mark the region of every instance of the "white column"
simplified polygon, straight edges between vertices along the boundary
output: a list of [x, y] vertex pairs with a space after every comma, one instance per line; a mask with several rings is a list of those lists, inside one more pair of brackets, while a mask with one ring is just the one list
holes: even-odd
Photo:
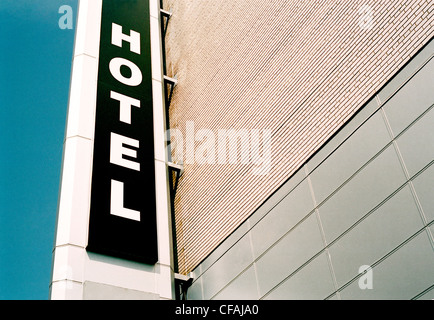
[[92, 162], [95, 116], [99, 47], [102, 0], [80, 0], [74, 49], [66, 130], [64, 146], [60, 190], [57, 218], [57, 226], [53, 259], [52, 280], [50, 288], [51, 299], [82, 299], [83, 295], [84, 273], [89, 215]]

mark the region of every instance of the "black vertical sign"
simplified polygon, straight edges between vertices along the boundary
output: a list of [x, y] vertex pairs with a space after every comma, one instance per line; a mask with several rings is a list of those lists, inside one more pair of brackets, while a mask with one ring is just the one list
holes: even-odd
[[157, 246], [153, 122], [149, 1], [147, 0], [103, 0], [97, 92], [97, 99], [91, 197], [88, 245], [87, 250], [94, 252], [146, 263], [153, 264], [158, 260]]

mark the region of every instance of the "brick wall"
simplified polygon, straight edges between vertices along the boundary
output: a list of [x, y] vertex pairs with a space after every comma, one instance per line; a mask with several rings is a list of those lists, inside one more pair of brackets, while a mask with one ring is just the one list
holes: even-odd
[[[270, 172], [263, 175], [254, 174], [254, 158], [247, 164], [185, 164], [185, 171], [179, 182], [175, 200], [175, 213], [179, 271], [187, 274], [210, 253], [290, 177], [361, 107], [434, 35], [434, 19], [429, 0], [409, 1], [264, 1], [251, 0], [213, 1], [195, 0], [185, 1], [163, 0], [164, 8], [173, 12], [166, 35], [167, 74], [178, 79], [170, 106], [170, 127], [178, 129], [186, 136], [187, 122], [194, 123], [194, 130], [208, 129], [217, 134], [219, 129], [271, 129], [272, 165]], [[185, 160], [190, 156], [186, 147], [182, 159], [174, 153], [174, 161]], [[196, 141], [195, 148], [199, 147], [202, 142]]]

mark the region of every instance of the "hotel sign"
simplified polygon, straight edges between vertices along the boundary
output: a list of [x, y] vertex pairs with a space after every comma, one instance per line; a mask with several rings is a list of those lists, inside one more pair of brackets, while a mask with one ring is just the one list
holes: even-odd
[[94, 252], [151, 264], [158, 260], [157, 249], [154, 153], [152, 90], [150, 41], [150, 21], [148, 0], [103, 0], [97, 92], [95, 131], [88, 244], [87, 250]]

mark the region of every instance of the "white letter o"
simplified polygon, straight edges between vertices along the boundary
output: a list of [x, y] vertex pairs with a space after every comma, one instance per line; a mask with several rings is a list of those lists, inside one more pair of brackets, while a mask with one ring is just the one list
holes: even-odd
[[[130, 86], [137, 86], [141, 84], [142, 80], [142, 74], [140, 70], [137, 65], [130, 61], [123, 58], [118, 57], [114, 58], [110, 61], [109, 68], [111, 73], [115, 79], [124, 84]], [[126, 78], [121, 74], [120, 69], [123, 65], [127, 67], [131, 70], [131, 78]]]

